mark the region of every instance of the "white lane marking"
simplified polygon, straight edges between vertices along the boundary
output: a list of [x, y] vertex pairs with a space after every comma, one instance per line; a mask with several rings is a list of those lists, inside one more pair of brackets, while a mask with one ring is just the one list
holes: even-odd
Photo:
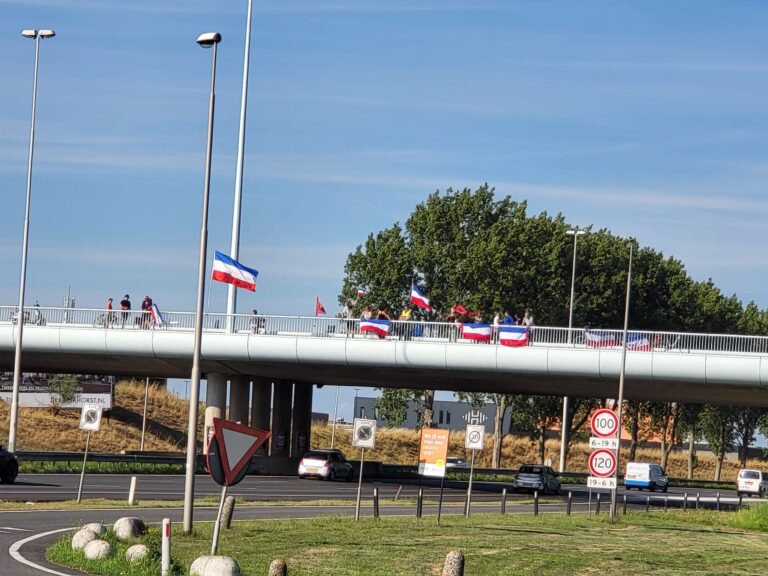
[[0, 530], [20, 531], [23, 532], [31, 532], [31, 530], [29, 529], [18, 528], [12, 527], [8, 527], [0, 526]]
[[22, 546], [28, 542], [54, 534], [73, 530], [73, 528], [63, 528], [33, 535], [31, 536], [13, 543], [9, 549], [10, 556], [15, 560], [34, 569], [59, 576], [72, 576], [70, 574], [65, 573], [39, 565], [24, 558], [19, 551]]

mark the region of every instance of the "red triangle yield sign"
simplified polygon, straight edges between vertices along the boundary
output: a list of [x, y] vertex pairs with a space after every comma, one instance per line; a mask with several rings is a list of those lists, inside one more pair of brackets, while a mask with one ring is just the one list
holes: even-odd
[[220, 446], [222, 467], [227, 485], [232, 485], [238, 475], [249, 462], [254, 453], [271, 436], [271, 432], [255, 428], [251, 428], [245, 425], [214, 417], [213, 422], [215, 436]]

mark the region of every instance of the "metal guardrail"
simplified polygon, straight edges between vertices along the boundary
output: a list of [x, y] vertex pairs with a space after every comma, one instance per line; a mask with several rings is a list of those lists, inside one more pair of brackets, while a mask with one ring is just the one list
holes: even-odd
[[[25, 307], [23, 317], [26, 325], [106, 330], [162, 330], [190, 332], [194, 330], [195, 313], [190, 312], [162, 312], [162, 319], [156, 320], [149, 312], [116, 310], [109, 313], [102, 309], [41, 307]], [[629, 342], [645, 344], [628, 349], [634, 352], [705, 353], [763, 355], [768, 354], [768, 336], [758, 336], [642, 331], [633, 331], [629, 335]], [[271, 336], [318, 338], [362, 338], [378, 340], [378, 336], [360, 332], [360, 320], [334, 317], [317, 317], [250, 315], [231, 315], [234, 333]], [[622, 330], [613, 330], [535, 326], [530, 328], [527, 346], [567, 348], [571, 349], [620, 348], [623, 337]], [[407, 321], [391, 321], [386, 340], [406, 340], [416, 342], [450, 342], [470, 345], [478, 342], [462, 338], [461, 324], [445, 322]], [[228, 314], [208, 313], [203, 317], [203, 329], [210, 333], [227, 333]], [[0, 324], [18, 322], [17, 306], [0, 306]]]

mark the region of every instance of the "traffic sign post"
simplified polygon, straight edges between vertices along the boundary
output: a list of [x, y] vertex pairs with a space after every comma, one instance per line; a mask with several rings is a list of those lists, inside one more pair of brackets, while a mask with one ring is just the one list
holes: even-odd
[[353, 439], [352, 441], [353, 447], [359, 447], [361, 451], [360, 465], [357, 496], [355, 514], [355, 521], [359, 520], [360, 513], [362, 484], [364, 461], [364, 452], [366, 448], [373, 449], [375, 446], [376, 420], [355, 418], [353, 422]]
[[81, 502], [82, 491], [84, 482], [84, 477], [88, 452], [91, 433], [99, 431], [102, 414], [102, 405], [85, 403], [82, 407], [79, 428], [87, 431], [87, 435], [84, 453], [83, 463], [82, 467], [77, 496], [77, 503]]
[[466, 428], [465, 439], [465, 448], [472, 450], [469, 480], [467, 490], [465, 510], [465, 516], [469, 517], [470, 513], [473, 478], [473, 474], [476, 452], [483, 449], [485, 433], [485, 426], [481, 424], [477, 425], [473, 424], [469, 424]]
[[222, 492], [212, 540], [211, 555], [216, 555], [218, 543], [222, 513], [228, 487], [238, 484], [247, 474], [251, 457], [271, 435], [269, 431], [253, 428], [234, 422], [217, 418], [213, 418], [213, 434], [210, 439], [207, 451], [207, 464], [209, 472], [213, 480], [222, 486]]

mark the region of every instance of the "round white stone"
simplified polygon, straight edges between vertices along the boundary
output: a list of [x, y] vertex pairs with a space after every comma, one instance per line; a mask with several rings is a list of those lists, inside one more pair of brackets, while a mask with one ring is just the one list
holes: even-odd
[[82, 528], [77, 532], [73, 535], [72, 539], [71, 546], [73, 550], [80, 550], [84, 548], [90, 542], [98, 539], [98, 535], [90, 529], [86, 528]]
[[190, 576], [241, 576], [240, 567], [234, 559], [224, 556], [200, 556], [192, 564], [189, 571]]
[[143, 535], [146, 531], [146, 527], [143, 521], [136, 517], [124, 517], [117, 520], [114, 525], [114, 531], [117, 538], [121, 540], [126, 540]]
[[104, 540], [93, 540], [86, 545], [84, 549], [85, 557], [92, 560], [99, 560], [109, 558], [114, 555], [114, 549], [110, 543]]
[[98, 522], [84, 524], [83, 529], [88, 529], [94, 532], [98, 536], [100, 537], [105, 535], [107, 531], [106, 527], [102, 523]]
[[128, 562], [132, 564], [140, 562], [149, 556], [149, 551], [148, 547], [143, 544], [136, 544], [127, 549], [125, 553], [125, 557]]

